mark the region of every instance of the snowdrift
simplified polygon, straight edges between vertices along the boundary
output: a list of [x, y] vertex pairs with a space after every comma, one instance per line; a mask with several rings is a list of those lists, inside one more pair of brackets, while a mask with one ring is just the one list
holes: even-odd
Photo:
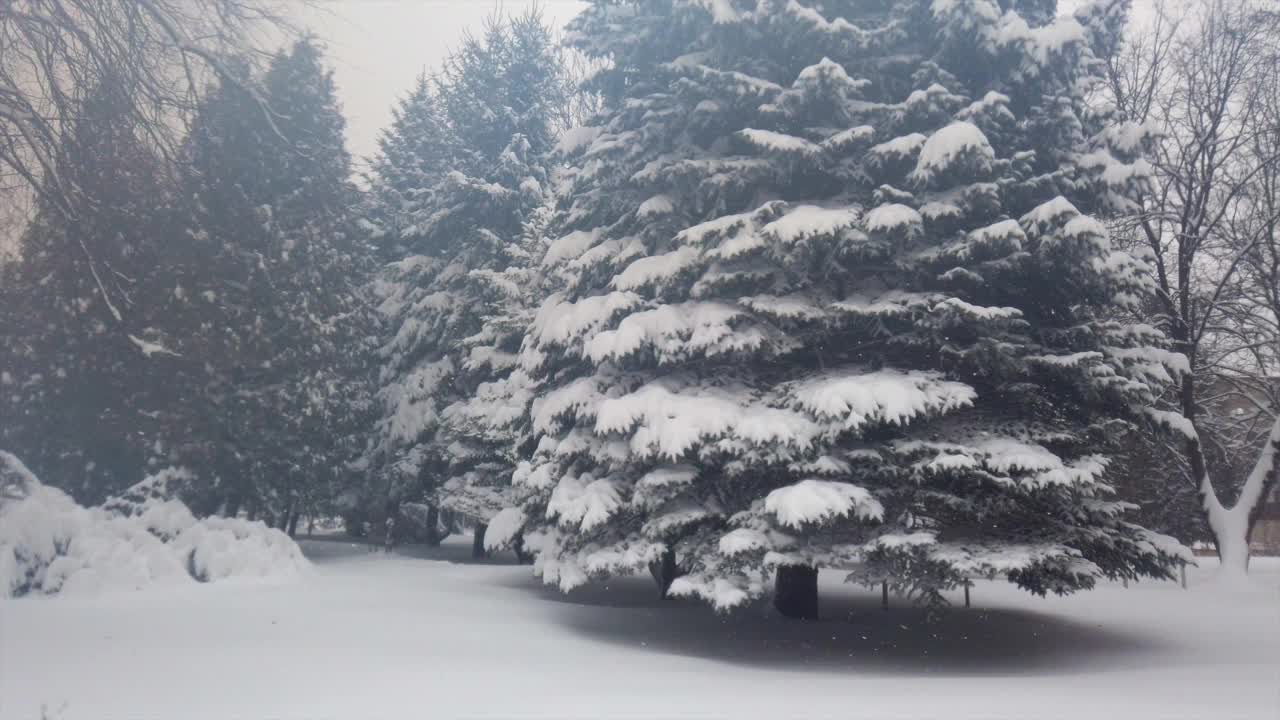
[[164, 499], [155, 492], [137, 493], [138, 487], [152, 490], [174, 476], [173, 470], [146, 479], [128, 493], [141, 500], [107, 502], [103, 507], [83, 508], [58, 489], [43, 485], [15, 456], [0, 451], [0, 598], [34, 594], [82, 595], [152, 586], [207, 582], [244, 577], [271, 578], [295, 576], [309, 565], [295, 542], [284, 533], [259, 522], [217, 517], [198, 519], [178, 500]]

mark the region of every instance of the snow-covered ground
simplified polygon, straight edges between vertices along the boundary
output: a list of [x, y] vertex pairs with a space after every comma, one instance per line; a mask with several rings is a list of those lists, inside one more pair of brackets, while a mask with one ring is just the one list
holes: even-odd
[[823, 622], [804, 624], [775, 618], [764, 605], [723, 617], [696, 603], [656, 601], [651, 581], [637, 578], [562, 594], [540, 586], [523, 566], [463, 563], [469, 547], [459, 538], [439, 550], [387, 557], [342, 541], [304, 542], [316, 569], [288, 582], [236, 581], [111, 594], [94, 598], [27, 598], [0, 602], [0, 718], [7, 720], [98, 718], [212, 719], [603, 718], [1008, 718], [1256, 720], [1280, 717], [1280, 560], [1256, 560], [1250, 588], [1228, 590], [1208, 582], [1212, 567], [1193, 569], [1189, 591], [1169, 582], [1107, 587], [1068, 598], [1037, 599], [1003, 584], [979, 583], [973, 591], [974, 609], [958, 608], [934, 625], [900, 601], [888, 612], [880, 610], [878, 594], [844, 586], [836, 575], [823, 574]]

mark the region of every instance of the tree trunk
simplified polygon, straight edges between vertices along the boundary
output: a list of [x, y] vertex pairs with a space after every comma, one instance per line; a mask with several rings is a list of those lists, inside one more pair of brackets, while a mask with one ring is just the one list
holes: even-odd
[[518, 563], [523, 564], [529, 564], [532, 560], [532, 555], [526, 551], [522, 533], [517, 533], [512, 540], [511, 546], [516, 556]]
[[818, 590], [817, 586], [818, 568], [799, 565], [784, 565], [778, 567], [776, 572], [774, 606], [785, 617], [796, 619], [814, 620], [818, 619]]
[[442, 533], [440, 531], [440, 511], [436, 505], [428, 506], [426, 522], [427, 534], [425, 540], [426, 544], [430, 546], [438, 546], [443, 539]]
[[1280, 416], [1278, 416], [1253, 468], [1245, 482], [1234, 505], [1228, 508], [1221, 504], [1211, 484], [1198, 440], [1192, 439], [1189, 443], [1193, 469], [1201, 472], [1199, 489], [1203, 509], [1212, 532], [1220, 563], [1220, 575], [1224, 577], [1239, 577], [1247, 575], [1250, 557], [1249, 540], [1259, 510], [1277, 480], [1280, 451]]
[[664, 599], [668, 597], [669, 588], [674, 581], [681, 573], [676, 562], [676, 556], [673, 549], [667, 548], [659, 560], [649, 564], [649, 569], [659, 589], [659, 597]]
[[477, 523], [474, 528], [472, 555], [474, 559], [482, 559], [487, 558], [488, 554], [484, 546], [484, 538], [487, 528], [487, 524], [483, 523]]
[[300, 518], [300, 513], [294, 512], [289, 520], [287, 531], [290, 537], [296, 537], [297, 529]]

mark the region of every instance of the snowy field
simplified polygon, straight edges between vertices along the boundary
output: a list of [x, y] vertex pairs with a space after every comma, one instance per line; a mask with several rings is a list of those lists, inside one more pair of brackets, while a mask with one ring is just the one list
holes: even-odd
[[1038, 599], [1003, 584], [978, 583], [972, 610], [957, 609], [935, 626], [903, 603], [887, 612], [880, 610], [878, 594], [844, 586], [834, 574], [823, 575], [823, 622], [804, 624], [773, 618], [765, 605], [725, 617], [692, 602], [659, 603], [647, 577], [581, 589], [566, 597], [538, 585], [526, 567], [465, 562], [469, 547], [459, 538], [439, 549], [385, 557], [343, 541], [303, 542], [315, 569], [289, 583], [231, 582], [83, 598], [32, 598], [0, 602], [0, 716], [3, 720], [153, 718], [158, 720], [484, 718], [1010, 718], [1256, 720], [1280, 717], [1280, 560], [1257, 559], [1250, 586], [1229, 591], [1209, 582], [1212, 567], [1191, 570], [1189, 591], [1169, 582], [1107, 587], [1068, 598]]

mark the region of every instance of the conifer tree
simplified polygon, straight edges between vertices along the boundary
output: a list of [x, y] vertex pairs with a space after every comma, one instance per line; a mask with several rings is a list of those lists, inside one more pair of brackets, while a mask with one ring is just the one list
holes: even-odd
[[4, 394], [2, 439], [6, 447], [21, 455], [46, 480], [67, 490], [83, 503], [95, 503], [137, 481], [145, 467], [148, 434], [156, 428], [143, 411], [170, 363], [143, 313], [153, 299], [147, 295], [167, 217], [166, 202], [171, 191], [154, 150], [129, 118], [125, 77], [101, 78], [83, 97], [74, 122], [56, 153], [57, 175], [71, 191], [57, 204], [42, 195], [35, 217], [22, 236], [20, 260], [8, 269], [0, 329], [7, 347], [0, 387]]
[[178, 326], [197, 329], [182, 338], [180, 353], [200, 360], [187, 366], [186, 396], [171, 405], [174, 453], [209, 472], [201, 510], [234, 513], [245, 506], [291, 530], [304, 508], [313, 507], [335, 490], [357, 452], [355, 440], [369, 402], [366, 385], [370, 324], [363, 288], [372, 254], [353, 224], [356, 198], [332, 76], [314, 42], [302, 41], [275, 57], [259, 84], [275, 119], [250, 111], [257, 99], [247, 90], [254, 81], [247, 67], [238, 82], [222, 82], [202, 106], [190, 140], [191, 170], [184, 188], [190, 219], [186, 238], [175, 247], [173, 261], [181, 287], [168, 316]]
[[1108, 481], [1109, 445], [1117, 430], [1143, 420], [1155, 395], [1185, 364], [1154, 328], [1115, 319], [1149, 290], [1137, 260], [1113, 248], [1097, 216], [1128, 208], [1145, 175], [1142, 128], [1110, 123], [1086, 103], [1098, 48], [1123, 24], [1123, 2], [1092, 5], [1064, 18], [1045, 0], [597, 0], [571, 25], [571, 43], [590, 57], [612, 60], [595, 79], [606, 106], [588, 127], [569, 132], [563, 143], [570, 165], [545, 261], [562, 289], [544, 302], [527, 335], [519, 364], [541, 386], [530, 417], [536, 454], [515, 473], [521, 516], [543, 580], [567, 590], [594, 578], [654, 567], [670, 590], [731, 609], [765, 593], [775, 578], [778, 610], [797, 618], [817, 615], [817, 568], [837, 569], [859, 584], [885, 583], [931, 604], [973, 576], [1001, 576], [1034, 593], [1078, 591], [1105, 577], [1166, 576], [1181, 546], [1127, 521]]
[[434, 513], [442, 507], [470, 518], [477, 526], [476, 550], [482, 554], [485, 523], [506, 505], [513, 460], [509, 438], [514, 419], [503, 412], [517, 386], [505, 382], [523, 335], [524, 317], [535, 301], [521, 275], [539, 261], [538, 211], [546, 205], [551, 179], [546, 157], [556, 134], [555, 111], [566, 102], [562, 58], [537, 12], [517, 17], [491, 19], [481, 36], [468, 36], [429, 86], [423, 79], [401, 103], [374, 164], [376, 236], [383, 248], [398, 248], [402, 256], [390, 264], [377, 281], [390, 336], [380, 352], [385, 360], [381, 378], [386, 407], [370, 456], [381, 475], [364, 504], [376, 506], [380, 491], [394, 502], [425, 500], [434, 508], [427, 525], [434, 525]]

